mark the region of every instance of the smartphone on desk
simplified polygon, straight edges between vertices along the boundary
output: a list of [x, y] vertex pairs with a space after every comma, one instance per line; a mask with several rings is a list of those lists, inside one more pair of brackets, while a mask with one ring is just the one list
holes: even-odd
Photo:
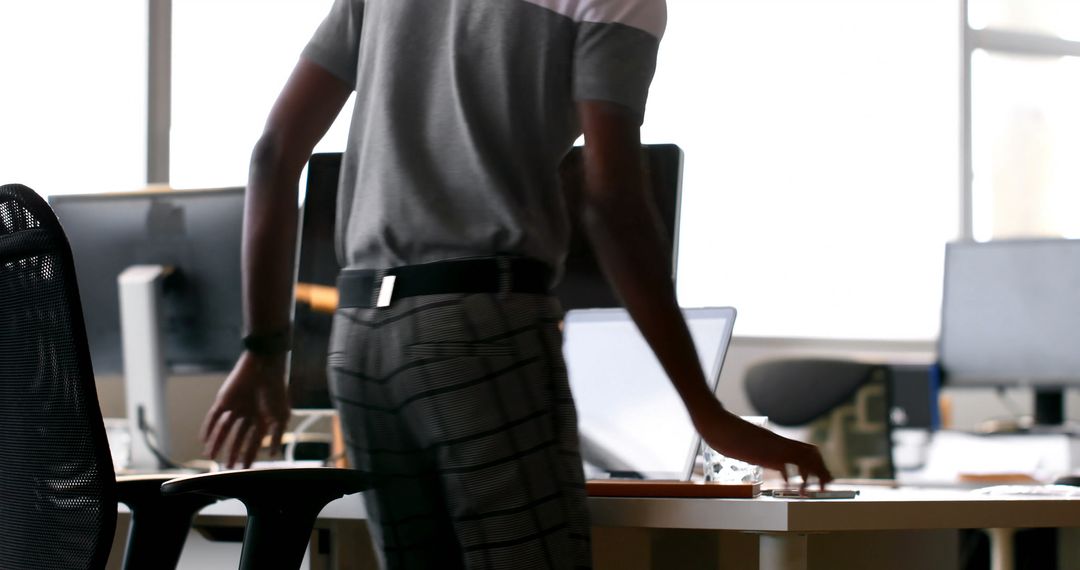
[[762, 492], [776, 498], [799, 499], [850, 499], [855, 497], [859, 494], [859, 490], [814, 490], [808, 489], [804, 491], [797, 489], [775, 489]]

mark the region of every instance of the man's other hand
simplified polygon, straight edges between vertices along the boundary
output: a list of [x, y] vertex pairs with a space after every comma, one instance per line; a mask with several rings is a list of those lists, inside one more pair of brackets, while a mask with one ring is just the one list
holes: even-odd
[[764, 428], [752, 424], [725, 410], [717, 403], [704, 402], [692, 409], [691, 413], [695, 426], [705, 441], [719, 453], [753, 464], [779, 471], [787, 481], [787, 465], [794, 465], [803, 479], [802, 488], [806, 488], [811, 477], [816, 477], [822, 491], [833, 478], [816, 446], [783, 437]]

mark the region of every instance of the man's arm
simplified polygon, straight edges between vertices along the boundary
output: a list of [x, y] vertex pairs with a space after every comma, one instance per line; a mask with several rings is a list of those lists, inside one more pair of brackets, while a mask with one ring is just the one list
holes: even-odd
[[[242, 260], [244, 310], [246, 334], [265, 335], [288, 332], [291, 320], [293, 267], [297, 233], [299, 176], [315, 145], [330, 127], [352, 91], [351, 87], [318, 65], [301, 58], [272, 108], [263, 132], [252, 153], [245, 207]], [[278, 447], [290, 413], [284, 382], [286, 353], [266, 355], [245, 351], [216, 397], [203, 425], [202, 434], [209, 457], [216, 457], [221, 450], [226, 451], [226, 464], [230, 466], [239, 459], [245, 467], [251, 464], [266, 433], [271, 432], [274, 450]]]
[[659, 216], [645, 188], [642, 166], [638, 116], [626, 107], [602, 101], [581, 101], [577, 106], [585, 137], [584, 159], [585, 187], [583, 198], [585, 227], [602, 268], [668, 375], [687, 408], [696, 428], [705, 440], [721, 453], [785, 473], [785, 464], [796, 464], [805, 479], [810, 475], [817, 476], [823, 485], [832, 478], [815, 447], [781, 437], [743, 421], [723, 408], [709, 389], [688, 329], [676, 301], [675, 289], [670, 276], [670, 246], [663, 237]]

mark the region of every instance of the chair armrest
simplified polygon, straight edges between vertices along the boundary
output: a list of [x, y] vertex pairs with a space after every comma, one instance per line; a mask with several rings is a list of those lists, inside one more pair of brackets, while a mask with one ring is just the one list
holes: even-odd
[[[116, 477], [117, 487], [117, 500], [129, 507], [134, 511], [144, 506], [158, 505], [167, 500], [174, 505], [180, 497], [167, 499], [162, 494], [161, 487], [165, 482], [178, 478], [177, 472], [170, 474], [153, 474], [125, 475]], [[217, 500], [207, 498], [197, 501], [205, 506]]]
[[235, 498], [243, 502], [247, 510], [248, 516], [240, 567], [244, 570], [268, 568], [297, 568], [301, 563], [317, 516], [328, 503], [344, 495], [362, 491], [371, 487], [371, 477], [368, 473], [349, 469], [327, 468], [280, 468], [222, 472], [198, 475], [171, 480], [162, 485], [162, 492], [167, 496], [187, 494], [218, 499]]
[[124, 569], [163, 568], [174, 568], [179, 559], [193, 519], [198, 511], [217, 500], [212, 497], [193, 494], [169, 496], [162, 495], [161, 484], [177, 477], [177, 473], [163, 474], [119, 476], [117, 480], [117, 500], [131, 508], [132, 518], [124, 559]]
[[327, 503], [342, 496], [363, 491], [370, 487], [370, 475], [365, 472], [349, 469], [315, 467], [311, 468], [283, 468], [242, 470], [211, 473], [175, 478], [161, 485], [161, 492], [166, 495], [191, 494], [222, 499], [234, 498], [243, 501], [249, 508], [256, 503], [276, 503], [284, 500]]

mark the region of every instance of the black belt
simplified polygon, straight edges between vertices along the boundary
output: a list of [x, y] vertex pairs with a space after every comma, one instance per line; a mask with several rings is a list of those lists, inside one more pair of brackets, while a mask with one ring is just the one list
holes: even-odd
[[546, 264], [530, 258], [510, 257], [492, 257], [449, 260], [377, 270], [343, 270], [338, 279], [339, 307], [366, 308], [389, 305], [394, 300], [412, 296], [459, 293], [519, 293], [548, 294], [551, 271]]

